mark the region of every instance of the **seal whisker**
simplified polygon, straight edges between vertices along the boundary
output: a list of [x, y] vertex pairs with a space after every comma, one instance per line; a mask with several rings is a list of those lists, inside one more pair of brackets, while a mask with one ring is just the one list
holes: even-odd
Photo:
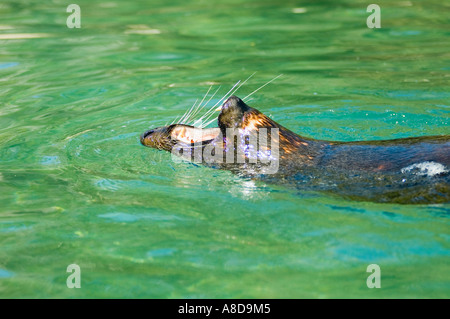
[[[215, 108], [225, 99], [231, 95], [235, 94], [246, 82], [256, 74], [256, 72], [254, 72], [243, 82], [240, 80], [234, 84], [232, 88], [216, 103], [199, 118], [200, 119], [195, 120], [195, 117], [203, 110], [217, 93], [221, 87], [221, 85], [208, 100], [204, 105], [203, 103], [206, 97], [211, 90], [212, 86], [210, 86], [203, 98], [197, 106], [198, 98], [192, 107], [186, 111], [179, 121], [180, 124], [187, 124], [192, 122], [193, 126], [196, 126], [197, 123], [200, 124], [200, 128], [206, 127], [216, 119], [209, 120], [213, 116]], [[280, 75], [271, 80], [247, 96], [248, 97], [281, 76], [281, 73]], [[172, 125], [177, 120], [173, 120], [171, 124]], [[208, 122], [205, 124], [201, 123], [204, 121]]]
[[255, 74], [257, 73], [255, 72], [252, 74], [243, 82], [231, 93], [230, 92], [230, 96], [235, 94], [239, 89], [241, 87], [252, 77], [253, 77], [254, 73]]
[[196, 104], [198, 100], [197, 98], [195, 102], [189, 110], [185, 115], [185, 116], [182, 117], [182, 119], [180, 119], [180, 124], [184, 124], [184, 123], [186, 119], [192, 111]]
[[[188, 110], [187, 110], [180, 119], [180, 123], [182, 123], [181, 120], [188, 114]], [[199, 105], [201, 104], [208, 93], [212, 86], [211, 86], [203, 98]], [[193, 107], [194, 107], [198, 100], [199, 99], [197, 99], [194, 104], [189, 110], [190, 111], [191, 111]], [[171, 125], [179, 118], [177, 117], [176, 119], [172, 121], [170, 125]], [[199, 107], [195, 108], [198, 109], [198, 108]]]
[[172, 125], [176, 120], [177, 122], [179, 118], [180, 120], [187, 114], [188, 110], [186, 110], [186, 111], [181, 117], [180, 119], [180, 117], [176, 117], [176, 119], [170, 124]]
[[206, 93], [199, 104], [198, 105], [190, 117], [188, 122], [190, 122], [192, 118], [192, 122], [195, 118], [195, 117], [203, 107], [200, 108], [200, 107], [208, 94], [210, 91], [212, 87], [212, 85], [211, 85]]
[[[219, 102], [221, 101], [228, 96], [230, 96], [234, 94], [252, 77], [257, 73], [255, 72], [252, 74], [244, 81], [233, 91], [232, 91], [233, 89], [240, 81], [237, 82], [230, 91], [225, 94], [225, 95]], [[208, 119], [215, 113], [211, 111], [213, 110], [209, 110], [202, 118], [205, 116], [207, 116], [206, 121], [210, 120]], [[210, 124], [213, 120], [209, 122], [208, 123], [208, 124], [200, 126], [203, 128]], [[213, 107], [217, 106], [218, 104], [217, 102]], [[208, 112], [211, 112], [208, 116], [207, 115]]]
[[194, 110], [195, 110], [198, 100], [197, 98], [194, 104], [191, 108], [191, 109], [183, 120], [184, 123], [187, 123], [188, 119], [189, 119], [191, 114], [193, 111]]
[[171, 122], [170, 126], [171, 125], [176, 122], [179, 118], [179, 116], [178, 116]]
[[193, 107], [193, 109], [184, 120], [184, 124], [188, 124], [191, 120], [193, 116], [193, 115], [196, 111], [200, 105], [199, 103], [194, 109]]
[[[180, 117], [175, 118], [178, 119], [176, 120], [177, 122], [183, 118], [186, 114], [188, 110], [186, 110], [186, 112]], [[172, 125], [175, 121], [171, 123]]]
[[198, 100], [197, 98], [196, 100], [192, 106], [190, 106], [192, 107], [188, 109], [181, 118], [180, 121], [180, 123], [184, 123], [183, 122], [187, 116], [192, 110], [195, 106]]
[[241, 81], [240, 79], [234, 86], [233, 84], [233, 87], [219, 100], [211, 109], [215, 107], [222, 102], [223, 99], [238, 85]]
[[[220, 85], [218, 88], [205, 104], [204, 104], [197, 114], [209, 103], [219, 90], [221, 87]], [[193, 126], [196, 126], [197, 122], [201, 122], [201, 120], [202, 120], [204, 116], [201, 117], [193, 123]]]
[[[210, 113], [212, 114], [209, 114], [207, 118], [204, 120], [205, 122], [210, 120], [211, 116], [215, 115], [213, 114], [215, 113]], [[205, 127], [214, 120], [215, 120], [215, 118], [213, 119], [207, 124], [206, 125], [202, 123], [201, 127], [199, 128], [203, 128]]]
[[214, 118], [212, 119], [208, 122], [202, 126], [203, 127], [201, 128], [206, 127], [214, 121], [218, 119]]
[[[242, 81], [240, 80], [222, 97], [215, 105], [214, 105], [204, 114], [202, 118], [207, 116], [207, 120], [206, 118], [207, 121], [213, 113], [214, 115], [215, 108], [218, 104], [222, 102], [226, 96], [228, 96], [229, 93], [233, 91], [233, 89]], [[202, 125], [201, 128], [203, 127]]]
[[[225, 94], [225, 96], [209, 110], [206, 112], [204, 116], [211, 111], [212, 111], [215, 106], [217, 106], [217, 104], [223, 100], [223, 99], [232, 89], [234, 89], [234, 87], [240, 83], [240, 79], [232, 88], [228, 93], [227, 91], [227, 94]], [[196, 102], [193, 104], [195, 105], [197, 101], [196, 99]], [[188, 114], [191, 112], [192, 108], [191, 109]], [[181, 124], [184, 124], [182, 121]]]
[[283, 75], [284, 74], [281, 74], [277, 76], [257, 89], [242, 99], [242, 101], [246, 102], [245, 101], [245, 99], [246, 99], [261, 89], [275, 80]]

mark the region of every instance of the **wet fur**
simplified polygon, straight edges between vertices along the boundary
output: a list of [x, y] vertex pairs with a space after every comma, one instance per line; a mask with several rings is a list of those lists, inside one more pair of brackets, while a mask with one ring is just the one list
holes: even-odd
[[[448, 170], [433, 176], [402, 172], [402, 169], [415, 164], [427, 162], [438, 163], [450, 168], [450, 136], [432, 136], [387, 140], [346, 142], [318, 140], [301, 136], [284, 127], [257, 110], [249, 106], [237, 97], [232, 96], [223, 105], [218, 118], [218, 125], [225, 138], [207, 142], [219, 145], [224, 154], [237, 146], [228, 143], [237, 143], [226, 140], [226, 128], [244, 129], [248, 132], [256, 132], [261, 128], [278, 128], [280, 133], [279, 138], [279, 169], [276, 174], [262, 175], [255, 172], [255, 165], [227, 163], [219, 165], [211, 165], [222, 169], [226, 169], [242, 176], [265, 180], [274, 183], [294, 186], [299, 189], [331, 192], [352, 199], [380, 202], [409, 203], [427, 204], [432, 203], [446, 203], [450, 201], [450, 179]], [[166, 136], [171, 127], [159, 128], [158, 133], [152, 137], [155, 141], [154, 145], [146, 144], [144, 138], [143, 145], [168, 150], [173, 146]]]

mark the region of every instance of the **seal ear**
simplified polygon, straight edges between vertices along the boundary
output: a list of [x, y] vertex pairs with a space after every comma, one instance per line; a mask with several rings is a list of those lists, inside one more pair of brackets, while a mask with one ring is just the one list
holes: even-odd
[[221, 111], [218, 118], [218, 124], [222, 131], [227, 128], [235, 128], [240, 127], [243, 119], [244, 114], [252, 109], [242, 101], [238, 96], [232, 96], [226, 100], [222, 106]]

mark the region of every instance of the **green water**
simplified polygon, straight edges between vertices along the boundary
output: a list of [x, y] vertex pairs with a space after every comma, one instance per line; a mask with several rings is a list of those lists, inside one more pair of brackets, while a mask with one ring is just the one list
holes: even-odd
[[[367, 29], [367, 1], [165, 1], [96, 1], [76, 0], [81, 8], [81, 29], [66, 28], [68, 1], [1, 0], [0, 11], [0, 297], [65, 298], [332, 298], [450, 297], [449, 255], [449, 204], [424, 206], [379, 204], [349, 201], [330, 195], [306, 193], [236, 177], [230, 173], [172, 161], [169, 154], [140, 146], [138, 137], [144, 130], [170, 122], [204, 95], [212, 83], [224, 95], [235, 82], [257, 72], [236, 94], [242, 98], [280, 73], [284, 75], [252, 96], [250, 104], [297, 133], [315, 138], [347, 141], [448, 134], [450, 59], [448, 1], [377, 1], [381, 8], [381, 29]], [[66, 287], [67, 265], [74, 263], [81, 267], [81, 289]], [[381, 289], [369, 289], [366, 284], [368, 264], [378, 264], [381, 269]], [[219, 100], [219, 92], [210, 105]]]

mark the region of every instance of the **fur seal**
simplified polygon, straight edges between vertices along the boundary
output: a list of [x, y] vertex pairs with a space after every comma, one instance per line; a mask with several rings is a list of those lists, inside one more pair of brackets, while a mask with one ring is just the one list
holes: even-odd
[[229, 170], [241, 176], [264, 180], [268, 182], [293, 186], [299, 189], [330, 192], [351, 199], [378, 202], [425, 204], [450, 202], [450, 135], [417, 137], [385, 140], [345, 142], [319, 140], [298, 135], [274, 121], [256, 109], [249, 106], [236, 96], [231, 96], [222, 104], [218, 120], [218, 128], [202, 128], [184, 124], [174, 124], [149, 130], [143, 133], [140, 138], [141, 143], [146, 146], [171, 152], [175, 156], [216, 168]]

